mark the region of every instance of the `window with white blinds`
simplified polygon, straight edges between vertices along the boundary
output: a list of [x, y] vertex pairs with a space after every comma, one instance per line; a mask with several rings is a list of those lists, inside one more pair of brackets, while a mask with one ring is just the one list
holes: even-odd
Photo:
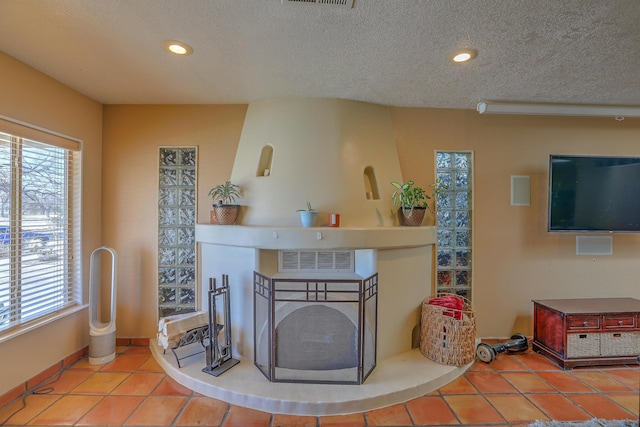
[[23, 128], [19, 125], [0, 120], [0, 333], [42, 318], [77, 304], [81, 297], [79, 287], [80, 255], [80, 176], [79, 171], [80, 143], [30, 128]]

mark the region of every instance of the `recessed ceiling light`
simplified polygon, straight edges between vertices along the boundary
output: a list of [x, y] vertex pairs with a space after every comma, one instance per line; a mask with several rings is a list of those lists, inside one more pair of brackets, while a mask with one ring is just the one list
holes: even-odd
[[470, 61], [476, 57], [478, 53], [475, 49], [464, 49], [456, 52], [455, 53], [452, 58], [453, 61], [458, 63]]
[[182, 56], [185, 56], [190, 54], [194, 51], [190, 46], [184, 43], [179, 41], [172, 40], [170, 41], [165, 41], [163, 44], [164, 48], [171, 53]]

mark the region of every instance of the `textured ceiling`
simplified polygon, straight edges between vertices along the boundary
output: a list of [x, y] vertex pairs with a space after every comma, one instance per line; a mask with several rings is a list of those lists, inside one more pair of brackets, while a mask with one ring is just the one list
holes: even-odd
[[[388, 105], [448, 108], [474, 108], [480, 100], [640, 105], [640, 0], [355, 0], [353, 9], [303, 3], [283, 5], [281, 0], [0, 0], [0, 50], [104, 104], [211, 104], [244, 103], [287, 97], [339, 97]], [[169, 55], [161, 46], [164, 40], [182, 40], [193, 47], [193, 54], [182, 58]], [[467, 64], [453, 64], [449, 58], [457, 48], [477, 48], [479, 57]]]

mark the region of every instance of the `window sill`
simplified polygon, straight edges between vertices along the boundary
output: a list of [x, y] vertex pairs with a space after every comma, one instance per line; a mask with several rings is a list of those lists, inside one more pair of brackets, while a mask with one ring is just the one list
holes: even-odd
[[89, 307], [87, 303], [82, 305], [78, 305], [56, 312], [44, 317], [27, 323], [0, 333], [0, 344], [50, 323], [62, 318], [78, 312]]

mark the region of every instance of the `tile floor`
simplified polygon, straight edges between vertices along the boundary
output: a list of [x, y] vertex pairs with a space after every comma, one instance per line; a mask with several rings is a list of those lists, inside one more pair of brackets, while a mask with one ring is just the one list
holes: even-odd
[[493, 426], [526, 425], [536, 420], [580, 421], [594, 418], [638, 420], [640, 369], [636, 366], [611, 366], [596, 368], [577, 368], [571, 371], [563, 371], [543, 357], [530, 351], [522, 354], [500, 354], [490, 365], [477, 361], [462, 377], [431, 393], [404, 403], [362, 413], [336, 416], [294, 416], [268, 413], [233, 405], [195, 393], [181, 386], [165, 374], [152, 357], [148, 347], [118, 347], [116, 360], [104, 365], [92, 366], [85, 357], [45, 382], [40, 392], [26, 396], [26, 406], [21, 410], [23, 398], [0, 408], [0, 426], [59, 426], [64, 425], [87, 426], [188, 426], [253, 427], [319, 427], [470, 425]]

